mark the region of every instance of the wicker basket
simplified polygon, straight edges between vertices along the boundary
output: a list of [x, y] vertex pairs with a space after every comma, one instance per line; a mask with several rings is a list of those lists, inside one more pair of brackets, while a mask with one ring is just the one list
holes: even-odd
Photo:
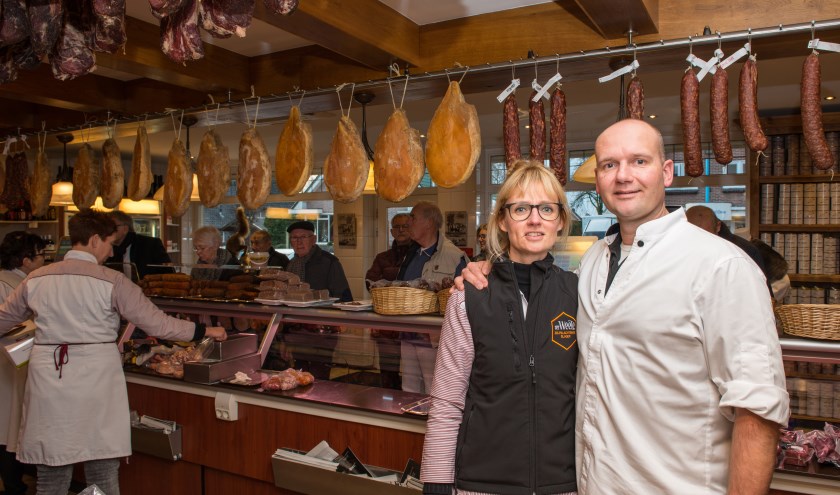
[[781, 322], [783, 331], [788, 334], [798, 336], [819, 339], [840, 340], [840, 305], [814, 304], [789, 304], [776, 307], [776, 314]]
[[379, 288], [372, 288], [370, 292], [372, 296], [374, 312], [381, 314], [394, 315], [421, 314], [432, 313], [438, 312], [438, 299], [436, 293], [428, 290], [405, 287], [383, 287]]
[[439, 314], [444, 315], [450, 295], [450, 289], [448, 288], [437, 292], [437, 297], [439, 305]]

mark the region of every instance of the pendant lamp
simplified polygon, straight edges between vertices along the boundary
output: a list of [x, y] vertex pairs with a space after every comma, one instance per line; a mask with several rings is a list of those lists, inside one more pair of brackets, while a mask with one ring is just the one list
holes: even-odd
[[63, 165], [59, 167], [56, 181], [52, 186], [52, 193], [50, 203], [51, 206], [66, 206], [74, 204], [72, 196], [73, 190], [72, 178], [73, 170], [67, 163], [67, 144], [73, 140], [72, 134], [61, 134], [56, 136], [56, 139], [63, 144]]

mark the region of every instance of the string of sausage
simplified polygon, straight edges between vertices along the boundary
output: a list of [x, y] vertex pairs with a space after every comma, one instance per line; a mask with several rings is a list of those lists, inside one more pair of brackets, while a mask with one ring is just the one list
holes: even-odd
[[814, 52], [807, 56], [803, 65], [801, 84], [801, 114], [803, 135], [813, 166], [821, 170], [828, 170], [834, 166], [834, 159], [825, 137], [822, 121], [822, 110], [820, 100], [821, 69], [818, 54]]
[[566, 100], [564, 92], [558, 86], [553, 92], [550, 100], [551, 104], [550, 125], [550, 151], [549, 155], [550, 167], [561, 185], [565, 185], [567, 181], [566, 166]]
[[680, 95], [683, 137], [684, 159], [686, 174], [692, 177], [697, 177], [703, 174], [704, 170], [700, 131], [699, 100], [699, 82], [693, 70], [689, 69], [683, 75]]
[[626, 106], [629, 118], [642, 120], [644, 113], [644, 91], [643, 86], [640, 80], [637, 76], [633, 76], [627, 88], [627, 97]]
[[515, 161], [521, 159], [520, 142], [520, 134], [518, 118], [518, 108], [515, 96], [513, 93], [506, 97], [503, 108], [503, 139], [504, 145], [506, 166], [509, 169]]
[[748, 146], [752, 151], [757, 152], [765, 150], [768, 146], [769, 142], [761, 127], [758, 115], [757, 90], [757, 68], [754, 60], [751, 56], [744, 64], [741, 70], [739, 82], [739, 112], [741, 124], [746, 142]]
[[544, 107], [541, 98], [534, 102], [533, 98], [538, 92], [533, 91], [529, 100], [529, 114], [530, 136], [530, 156], [532, 160], [543, 162], [545, 158], [546, 140], [546, 132]]
[[710, 90], [710, 115], [712, 142], [712, 146], [715, 159], [719, 164], [726, 165], [732, 161], [733, 156], [729, 132], [728, 107], [728, 74], [724, 68], [718, 67], [712, 78]]

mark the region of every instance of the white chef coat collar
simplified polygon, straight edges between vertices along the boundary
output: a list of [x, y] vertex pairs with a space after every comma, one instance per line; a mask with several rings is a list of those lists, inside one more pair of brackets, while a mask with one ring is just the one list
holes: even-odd
[[73, 259], [92, 262], [98, 264], [96, 257], [92, 254], [84, 251], [76, 250], [69, 250], [64, 257], [65, 260], [69, 259]]

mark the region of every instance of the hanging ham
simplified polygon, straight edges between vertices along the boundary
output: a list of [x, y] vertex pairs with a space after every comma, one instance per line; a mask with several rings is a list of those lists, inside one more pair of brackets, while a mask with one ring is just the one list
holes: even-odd
[[121, 152], [116, 142], [113, 138], [109, 138], [102, 145], [100, 194], [102, 198], [103, 206], [107, 208], [115, 208], [120, 202], [122, 198], [124, 190], [124, 171], [121, 160]]
[[369, 170], [369, 159], [363, 145], [358, 129], [348, 116], [342, 116], [340, 120], [324, 165], [324, 181], [330, 194], [334, 200], [345, 203], [353, 202], [362, 194]]
[[47, 55], [58, 38], [62, 25], [63, 9], [61, 0], [44, 0], [30, 3], [28, 9], [29, 22], [31, 27], [31, 42], [36, 54], [40, 57]]
[[73, 170], [73, 192], [72, 196], [75, 206], [80, 210], [86, 209], [94, 205], [95, 200], [99, 193], [100, 175], [100, 170], [99, 165], [95, 162], [93, 150], [89, 144], [85, 143], [79, 151], [77, 157]]
[[432, 118], [427, 135], [426, 154], [426, 165], [432, 179], [439, 187], [452, 188], [464, 182], [471, 174], [480, 155], [481, 141], [477, 112], [474, 106], [466, 103], [458, 83], [454, 81], [449, 86], [447, 92]]
[[55, 78], [63, 81], [72, 79], [89, 73], [95, 70], [95, 55], [93, 49], [93, 25], [91, 21], [91, 12], [87, 10], [90, 6], [88, 1], [81, 2], [65, 2], [65, 9], [62, 26], [59, 36], [50, 53], [49, 58], [53, 74]]
[[131, 176], [128, 185], [128, 197], [134, 201], [139, 201], [145, 198], [149, 194], [153, 178], [151, 166], [150, 144], [146, 128], [141, 124], [137, 130], [137, 135], [134, 147], [134, 154], [132, 160]]
[[124, 46], [127, 40], [125, 25], [125, 0], [93, 0], [94, 7], [93, 12], [95, 17], [94, 26], [94, 50], [107, 53], [115, 53]]
[[30, 198], [32, 215], [35, 217], [42, 217], [46, 216], [48, 210], [52, 192], [51, 187], [51, 178], [48, 158], [43, 148], [37, 152], [33, 173], [30, 182]]
[[189, 61], [200, 59], [204, 57], [203, 43], [201, 39], [198, 24], [198, 0], [187, 0], [182, 9], [163, 18], [160, 25], [161, 37], [161, 49], [172, 61], [183, 64]]
[[6, 171], [3, 192], [0, 196], [0, 203], [4, 204], [10, 209], [22, 209], [30, 201], [29, 190], [29, 169], [25, 152], [18, 152], [8, 156], [6, 160]]
[[410, 127], [406, 114], [402, 109], [395, 109], [385, 126], [376, 143], [374, 157], [374, 177], [377, 194], [384, 199], [393, 202], [399, 202], [412, 193], [419, 183], [424, 173], [423, 152], [419, 131]]
[[309, 124], [302, 121], [299, 106], [293, 106], [290, 111], [289, 117], [279, 137], [275, 155], [275, 179], [278, 187], [285, 195], [290, 196], [298, 193], [304, 186], [309, 177], [312, 166], [313, 156], [312, 132]]
[[164, 205], [166, 213], [175, 218], [179, 218], [186, 212], [189, 206], [189, 199], [192, 192], [192, 174], [183, 142], [176, 138], [168, 154], [168, 164], [164, 188]]
[[271, 179], [270, 159], [263, 141], [260, 135], [255, 128], [249, 128], [242, 136], [240, 141], [237, 188], [237, 195], [242, 205], [247, 209], [257, 209], [264, 204], [270, 191]]
[[235, 34], [239, 37], [245, 37], [247, 29], [251, 23], [256, 0], [202, 0], [199, 7], [200, 26], [216, 38], [227, 38]]
[[197, 180], [200, 200], [205, 207], [212, 208], [221, 203], [230, 184], [230, 160], [228, 148], [224, 144], [219, 136], [213, 129], [209, 129], [203, 136], [196, 165]]

